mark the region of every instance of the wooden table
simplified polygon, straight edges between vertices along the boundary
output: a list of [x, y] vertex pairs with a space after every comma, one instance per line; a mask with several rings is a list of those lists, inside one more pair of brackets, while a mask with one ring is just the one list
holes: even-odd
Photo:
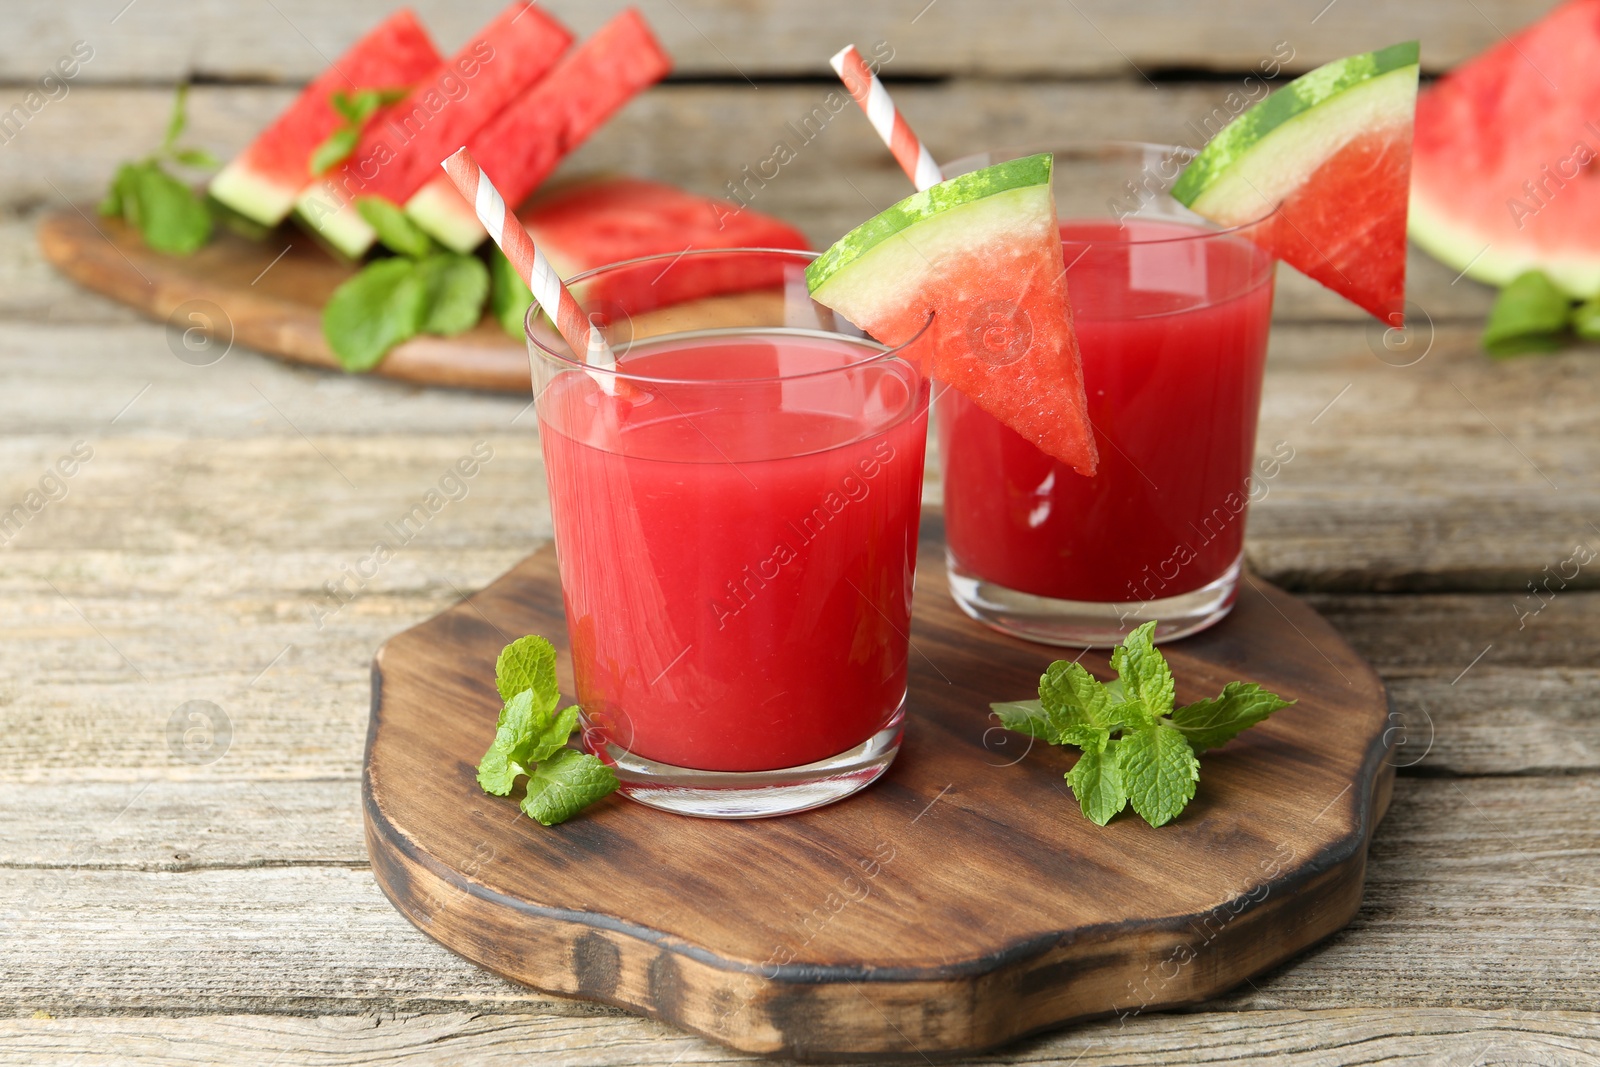
[[[517, 988], [451, 956], [406, 924], [377, 891], [361, 841], [358, 795], [371, 651], [385, 638], [477, 590], [550, 535], [536, 440], [521, 399], [426, 390], [287, 367], [241, 350], [206, 368], [175, 359], [164, 329], [65, 284], [40, 263], [30, 229], [41, 209], [94, 199], [115, 164], [158, 142], [173, 80], [195, 75], [193, 139], [226, 156], [282, 106], [292, 91], [386, 5], [145, 0], [126, 6], [75, 1], [14, 12], [0, 48], [7, 106], [80, 38], [96, 50], [64, 99], [48, 101], [0, 150], [0, 511], [21, 502], [76, 445], [72, 477], [43, 483], [43, 508], [0, 534], [0, 1063], [443, 1063], [640, 1064], [745, 1062], [745, 1058], [660, 1025]], [[1411, 294], [1430, 323], [1409, 353], [1394, 354], [1354, 308], [1283, 272], [1258, 448], [1294, 450], [1251, 517], [1250, 561], [1259, 573], [1307, 596], [1384, 674], [1404, 742], [1393, 806], [1374, 843], [1365, 907], [1349, 929], [1201, 1010], [1085, 1025], [1009, 1048], [984, 1063], [1184, 1063], [1234, 1057], [1303, 1064], [1600, 1061], [1600, 669], [1600, 560], [1555, 578], [1600, 549], [1600, 370], [1593, 350], [1494, 364], [1474, 349], [1489, 293], [1414, 255]], [[635, 103], [570, 165], [624, 168], [716, 194], [762, 163], [832, 88], [822, 61], [846, 40], [891, 42], [898, 97], [940, 156], [982, 143], [1116, 135], [1179, 140], [1284, 41], [1298, 68], [1415, 33], [1433, 70], [1484, 47], [1549, 4], [1491, 0], [1405, 5], [1349, 0], [1324, 8], [1243, 0], [1208, 6], [1085, 0], [992, 12], [978, 0], [894, 5], [666, 0], [643, 5], [680, 61], [680, 80]], [[754, 206], [793, 218], [819, 242], [902, 194], [901, 180], [858, 115], [844, 113], [757, 191]], [[475, 480], [335, 613], [326, 591], [478, 441], [494, 451]], [[448, 49], [495, 5], [418, 3]], [[551, 5], [582, 30], [609, 14], [570, 1]]]

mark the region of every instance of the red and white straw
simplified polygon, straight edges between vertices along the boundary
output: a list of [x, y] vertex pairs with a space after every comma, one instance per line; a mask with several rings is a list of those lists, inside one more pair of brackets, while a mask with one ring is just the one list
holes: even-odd
[[854, 46], [850, 44], [833, 57], [829, 62], [919, 192], [943, 180], [940, 170], [927, 149], [916, 136], [893, 102], [880, 80], [871, 71]]
[[[462, 147], [440, 164], [465, 199], [474, 205], [476, 215], [517, 273], [529, 287], [537, 304], [550, 318], [574, 352], [583, 354], [585, 362], [599, 369], [613, 369], [617, 362], [599, 327], [590, 322], [586, 314], [466, 147]], [[592, 375], [606, 392], [615, 396], [617, 387], [612, 375]]]

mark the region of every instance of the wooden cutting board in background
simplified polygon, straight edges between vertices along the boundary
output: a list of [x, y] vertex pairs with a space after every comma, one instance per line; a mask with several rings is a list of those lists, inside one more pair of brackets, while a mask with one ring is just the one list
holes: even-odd
[[[36, 233], [46, 260], [74, 281], [181, 331], [195, 326], [214, 332], [219, 343], [253, 350], [290, 362], [340, 369], [321, 332], [321, 310], [331, 292], [357, 269], [332, 257], [306, 234], [285, 226], [256, 243], [220, 226], [209, 244], [187, 258], [149, 250], [137, 233], [119, 220], [99, 218], [89, 209], [57, 212], [45, 216]], [[370, 374], [428, 385], [523, 393], [531, 390], [527, 349], [488, 317], [474, 329], [454, 337], [419, 336], [394, 348]], [[782, 295], [756, 293], [706, 299], [633, 317], [632, 334], [636, 339], [671, 330], [676, 316], [689, 315], [697, 327], [771, 322], [771, 303]]]
[[[1376, 673], [1307, 605], [1261, 580], [1249, 577], [1233, 615], [1209, 632], [1165, 647], [1183, 703], [1216, 693], [1228, 680], [1251, 679], [1299, 703], [1203, 758], [1198, 794], [1177, 821], [1154, 830], [1128, 811], [1101, 829], [1083, 818], [1062, 779], [1072, 756], [997, 728], [989, 701], [1030, 697], [1056, 650], [996, 634], [961, 614], [945, 589], [941, 520], [925, 518], [912, 631], [911, 672], [904, 749], [881, 781], [839, 804], [779, 819], [724, 822], [674, 816], [613, 796], [559, 827], [543, 828], [520, 814], [515, 799], [482, 794], [473, 770], [496, 730], [495, 656], [510, 638], [537, 632], [557, 644], [563, 692], [573, 693], [554, 551], [540, 551], [465, 602], [387, 642], [376, 657], [364, 781], [364, 824], [375, 876], [396, 907], [427, 935], [472, 961], [541, 990], [621, 1006], [745, 1050], [806, 1058], [914, 1059], [982, 1050], [1028, 1033], [1092, 1015], [1148, 1012], [1210, 998], [1286, 960], [1342, 927], [1359, 908], [1371, 835], [1391, 796], [1388, 701]], [[1107, 678], [1107, 655], [1090, 651], [1084, 665]]]

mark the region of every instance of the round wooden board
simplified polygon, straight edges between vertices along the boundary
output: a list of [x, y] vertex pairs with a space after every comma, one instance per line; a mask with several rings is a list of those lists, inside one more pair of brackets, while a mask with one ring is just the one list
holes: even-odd
[[[45, 259], [74, 281], [181, 331], [199, 326], [228, 344], [252, 349], [289, 362], [341, 370], [321, 332], [321, 310], [331, 292], [354, 273], [357, 267], [337, 260], [303, 232], [284, 226], [257, 243], [219, 226], [213, 240], [191, 256], [171, 256], [148, 249], [138, 234], [119, 220], [92, 216], [92, 208], [51, 213], [41, 221], [36, 234]], [[371, 374], [420, 384], [522, 393], [531, 390], [527, 349], [487, 316], [476, 328], [454, 337], [420, 336], [393, 348]], [[707, 298], [634, 316], [631, 333], [636, 339], [681, 328], [686, 320], [698, 328], [770, 322], [782, 294], [758, 292]]]
[[[1368, 843], [1392, 789], [1386, 692], [1374, 672], [1310, 607], [1251, 577], [1231, 618], [1204, 634], [1166, 647], [1182, 703], [1216, 693], [1228, 680], [1250, 679], [1300, 703], [1203, 758], [1199, 792], [1178, 821], [1156, 830], [1127, 812], [1102, 829], [1085, 820], [1062, 779], [1073, 757], [996, 728], [988, 702], [1030, 697], [1056, 650], [997, 635], [959, 613], [945, 590], [941, 520], [930, 514], [922, 531], [905, 744], [896, 763], [876, 785], [843, 803], [785, 818], [727, 823], [673, 816], [613, 796], [560, 827], [543, 828], [520, 814], [515, 800], [481, 793], [474, 766], [493, 736], [499, 705], [492, 668], [501, 646], [523, 633], [545, 634], [559, 647], [563, 691], [573, 691], [554, 551], [546, 547], [464, 603], [388, 641], [376, 656], [364, 785], [366, 836], [377, 880], [401, 913], [444, 946], [503, 975], [545, 991], [618, 1005], [745, 1050], [807, 1058], [930, 1056], [977, 1051], [1074, 1019], [1199, 1002], [1289, 958], [1346, 924], [1360, 905]], [[1100, 677], [1109, 675], [1106, 655], [1091, 651], [1081, 661]]]

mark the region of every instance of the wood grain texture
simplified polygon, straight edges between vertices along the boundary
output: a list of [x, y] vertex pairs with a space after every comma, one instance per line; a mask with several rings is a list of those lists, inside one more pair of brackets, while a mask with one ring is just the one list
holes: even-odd
[[[975, 1052], [1067, 1019], [1195, 1002], [1281, 961], [1342, 926], [1359, 906], [1367, 843], [1391, 791], [1389, 711], [1380, 681], [1319, 618], [1288, 596], [1254, 579], [1226, 623], [1166, 650], [1185, 703], [1243, 676], [1300, 703], [1209, 759], [1203, 789], [1184, 816], [1159, 832], [1128, 816], [1102, 830], [1079, 818], [1038, 820], [1038, 811], [1067, 800], [1059, 779], [1071, 759], [993, 728], [985, 703], [1002, 693], [1030, 694], [1050, 656], [1037, 646], [991, 633], [963, 616], [944, 592], [941, 522], [924, 521], [904, 750], [881, 781], [848, 801], [784, 819], [726, 822], [667, 817], [616, 797], [552, 833], [520, 816], [513, 801], [483, 796], [472, 771], [499, 712], [491, 668], [508, 635], [543, 633], [564, 650], [565, 624], [553, 550], [542, 550], [463, 604], [387, 642], [376, 657], [365, 781], [367, 841], [377, 879], [403, 915], [444, 945], [496, 971], [545, 990], [628, 1007], [745, 1050], [813, 1057]], [[1107, 676], [1107, 655], [1089, 652], [1085, 665]]]
[[[44, 1059], [70, 1057], [84, 1067], [114, 1067], [130, 1058], [153, 1067], [187, 1067], [198, 1060], [218, 1065], [258, 1067], [265, 1049], [285, 1062], [327, 1067], [379, 1062], [411, 1065], [521, 1067], [534, 1057], [543, 1067], [658, 1067], [662, 1064], [709, 1065], [786, 1062], [733, 1052], [648, 1020], [523, 1013], [337, 1016], [226, 1015], [178, 1018], [78, 1017], [0, 1020], [0, 1064], [30, 1067]], [[1003, 1052], [965, 1061], [973, 1067], [1115, 1067], [1216, 1062], [1331, 1067], [1407, 1064], [1422, 1067], [1458, 1067], [1463, 1064], [1551, 1063], [1579, 1067], [1600, 1063], [1600, 1026], [1589, 1012], [1429, 1009], [1272, 1010], [1160, 1016], [1088, 1024], [1070, 1033], [1029, 1040]]]
[[[1264, 0], [1229, 0], [1200, 9], [1171, 0], [1124, 6], [1112, 0], [1081, 0], [1065, 7], [1042, 3], [987, 5], [977, 0], [941, 0], [933, 4], [864, 5], [832, 0], [797, 6], [774, 0], [728, 3], [714, 0], [642, 0], [641, 6], [675, 60], [679, 76], [758, 81], [766, 76], [826, 75], [826, 60], [846, 41], [889, 41], [897, 50], [892, 75], [986, 74], [1135, 77], [1175, 69], [1250, 71], [1281, 41], [1293, 44], [1295, 70], [1411, 37], [1421, 37], [1425, 67], [1437, 71], [1500, 40], [1498, 30], [1513, 31], [1553, 5], [1545, 0], [1385, 6], [1373, 0], [1345, 0], [1320, 15], [1322, 5], [1287, 6]], [[0, 56], [0, 77], [19, 82], [35, 80], [77, 40], [91, 41], [96, 54], [79, 75], [85, 81], [175, 81], [186, 78], [308, 80], [390, 9], [378, 0], [328, 6], [308, 0], [278, 0], [272, 5], [237, 7], [217, 1], [145, 0], [117, 20], [86, 0], [18, 10]], [[459, 46], [502, 5], [497, 0], [453, 4], [440, 0], [419, 0], [414, 6], [446, 52]], [[545, 5], [580, 33], [590, 32], [622, 4], [553, 0]]]

